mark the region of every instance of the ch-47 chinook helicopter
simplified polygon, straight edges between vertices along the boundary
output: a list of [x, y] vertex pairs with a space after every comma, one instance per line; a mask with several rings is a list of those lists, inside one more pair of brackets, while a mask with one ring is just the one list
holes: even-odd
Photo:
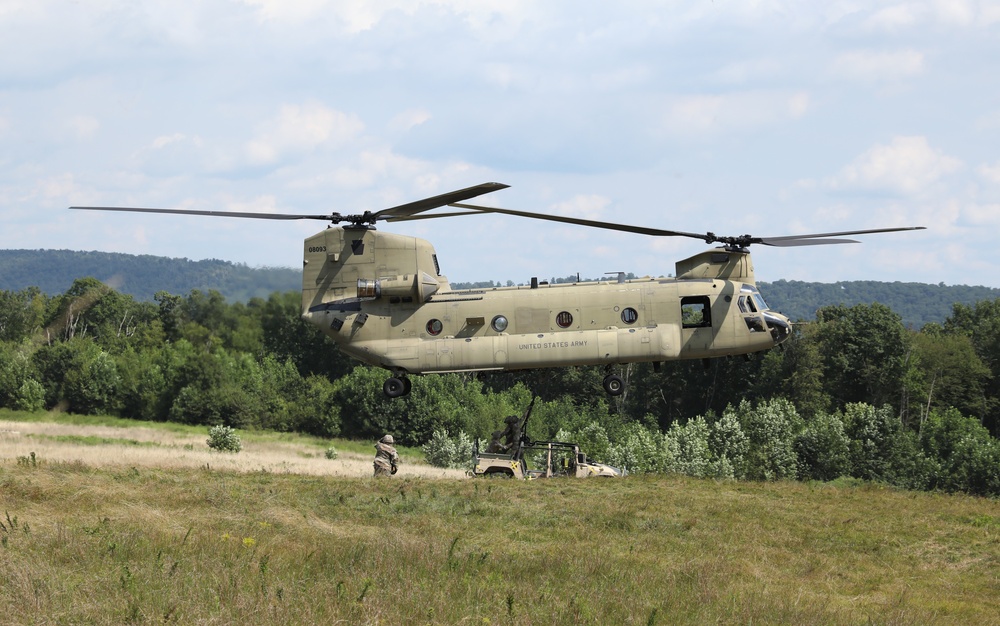
[[[378, 211], [352, 215], [302, 215], [112, 207], [70, 207], [80, 209], [218, 216], [280, 220], [317, 219], [332, 223], [324, 230], [305, 239], [303, 249], [302, 316], [332, 338], [345, 354], [391, 372], [382, 389], [389, 398], [410, 393], [410, 376], [433, 373], [498, 371], [586, 365], [606, 365], [603, 387], [610, 396], [624, 392], [624, 380], [611, 370], [617, 364], [708, 358], [748, 354], [772, 348], [787, 339], [792, 329], [788, 318], [768, 308], [756, 287], [748, 245], [799, 246], [857, 242], [842, 236], [923, 229], [917, 226], [776, 237], [722, 236], [665, 230], [467, 204], [463, 201], [508, 187], [499, 183], [487, 183]], [[722, 245], [677, 262], [673, 278], [616, 279], [552, 285], [532, 279], [529, 286], [455, 290], [441, 273], [435, 251], [427, 240], [376, 230], [375, 223], [494, 213], [656, 236], [682, 236]], [[431, 214], [427, 212], [447, 205], [463, 211]]]

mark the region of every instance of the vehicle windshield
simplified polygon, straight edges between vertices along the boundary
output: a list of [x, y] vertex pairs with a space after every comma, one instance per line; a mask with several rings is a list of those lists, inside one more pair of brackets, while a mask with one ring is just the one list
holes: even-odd
[[760, 293], [755, 291], [752, 295], [754, 301], [759, 311], [765, 311], [769, 308], [766, 304], [763, 298]]
[[[762, 312], [768, 310], [769, 308], [761, 295], [754, 286], [747, 285], [743, 285], [741, 291], [743, 295], [749, 296], [752, 300], [752, 304], [754, 311]], [[743, 308], [741, 303], [741, 309]]]

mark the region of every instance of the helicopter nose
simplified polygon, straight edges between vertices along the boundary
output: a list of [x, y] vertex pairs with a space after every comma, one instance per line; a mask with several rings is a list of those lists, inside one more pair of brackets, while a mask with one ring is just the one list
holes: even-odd
[[787, 339], [791, 333], [791, 324], [786, 316], [769, 311], [764, 314], [765, 322], [770, 330], [773, 341], [776, 345], [781, 343]]

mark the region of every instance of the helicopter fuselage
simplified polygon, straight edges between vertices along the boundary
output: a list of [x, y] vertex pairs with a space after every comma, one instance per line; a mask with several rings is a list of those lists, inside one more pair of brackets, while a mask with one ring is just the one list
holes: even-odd
[[336, 227], [322, 231], [304, 241], [303, 318], [319, 327], [347, 354], [367, 364], [387, 368], [396, 377], [417, 374], [669, 361], [749, 354], [774, 347], [789, 336], [788, 319], [767, 309], [755, 285], [749, 252], [742, 250], [712, 249], [677, 263], [675, 277], [607, 280], [550, 285], [533, 279], [530, 285], [481, 289], [452, 289], [440, 270], [433, 246], [423, 239], [378, 231], [370, 227]]

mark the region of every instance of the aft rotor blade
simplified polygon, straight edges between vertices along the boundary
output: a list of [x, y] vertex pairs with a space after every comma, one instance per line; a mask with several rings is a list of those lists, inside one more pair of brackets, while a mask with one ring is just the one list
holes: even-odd
[[[577, 225], [655, 236], [681, 236], [699, 239], [710, 243], [714, 241], [708, 235], [628, 225], [609, 222], [603, 222], [578, 218], [551, 215], [458, 203], [453, 203], [449, 206], [470, 209], [480, 212], [497, 213]], [[447, 214], [451, 215], [462, 215], [460, 214]]]
[[265, 213], [215, 211], [172, 209], [124, 207], [71, 206], [70, 209], [83, 210], [157, 213], [208, 216], [229, 217], [262, 219], [283, 220], [315, 219], [320, 220], [331, 220], [331, 215], [300, 215]]
[[380, 219], [389, 220], [393, 218], [403, 218], [436, 208], [449, 205], [509, 187], [509, 185], [493, 182], [490, 182], [459, 190], [381, 210], [373, 214], [373, 219]]
[[772, 246], [786, 246], [822, 245], [829, 243], [859, 243], [850, 239], [823, 239], [825, 238], [867, 234], [920, 230], [926, 227], [897, 227], [889, 228], [847, 231], [826, 233], [772, 237], [764, 237], [759, 239], [759, 243]]

